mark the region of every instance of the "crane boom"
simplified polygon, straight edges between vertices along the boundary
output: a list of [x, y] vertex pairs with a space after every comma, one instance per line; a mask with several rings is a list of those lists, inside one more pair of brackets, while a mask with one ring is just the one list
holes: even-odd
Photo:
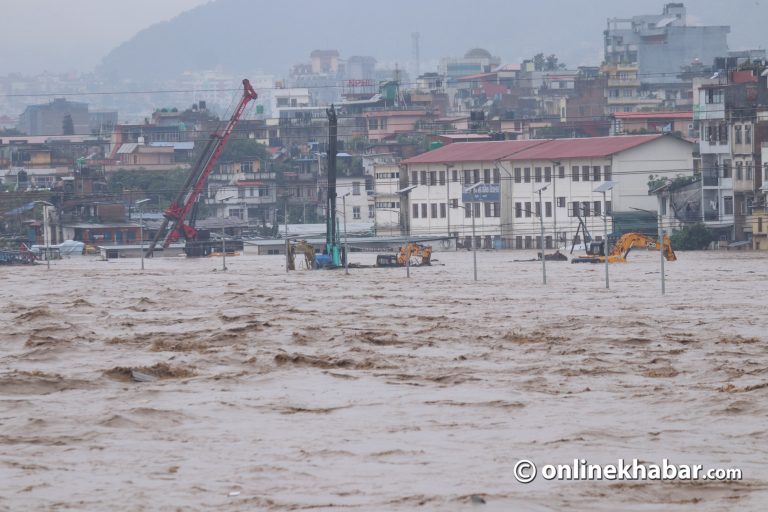
[[191, 225], [186, 222], [205, 185], [206, 181], [242, 114], [250, 101], [257, 98], [257, 94], [251, 85], [248, 79], [243, 79], [243, 94], [231, 117], [221, 132], [211, 134], [201, 155], [176, 198], [164, 212], [164, 220], [147, 250], [146, 255], [151, 256], [160, 239], [164, 239], [161, 247], [166, 248], [173, 242], [182, 237], [188, 240], [196, 239], [197, 230]]

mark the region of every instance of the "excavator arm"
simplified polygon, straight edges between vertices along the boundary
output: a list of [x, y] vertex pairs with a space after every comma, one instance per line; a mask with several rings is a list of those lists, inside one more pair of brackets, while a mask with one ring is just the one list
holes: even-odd
[[[671, 242], [666, 233], [663, 237], [661, 246], [660, 248], [657, 240], [640, 233], [628, 233], [621, 236], [608, 257], [608, 262], [625, 262], [630, 251], [634, 248], [646, 248], [656, 250], [662, 250], [665, 258], [669, 261], [676, 261], [676, 256], [671, 246]], [[600, 260], [603, 260], [601, 256]]]

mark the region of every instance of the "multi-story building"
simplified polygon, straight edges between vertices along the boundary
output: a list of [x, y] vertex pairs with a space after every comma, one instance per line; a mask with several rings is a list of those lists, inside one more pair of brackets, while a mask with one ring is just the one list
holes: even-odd
[[711, 62], [717, 57], [728, 54], [727, 36], [730, 31], [729, 26], [688, 26], [686, 9], [683, 3], [667, 3], [660, 15], [642, 15], [624, 19], [618, 18], [608, 19], [604, 37], [605, 62], [610, 65], [618, 66], [635, 65], [644, 83], [666, 83], [680, 80], [678, 76], [682, 67], [691, 64], [696, 58], [703, 62]]
[[257, 159], [246, 159], [238, 161], [218, 163], [208, 178], [207, 185], [206, 203], [216, 208], [216, 217], [222, 218], [233, 217], [246, 221], [250, 224], [265, 224], [274, 222], [277, 205], [278, 190], [275, 172], [270, 172], [262, 169], [261, 162]]
[[[451, 234], [464, 246], [522, 248], [545, 247], [562, 246], [576, 235], [581, 217], [594, 237], [605, 236], [601, 215], [609, 214], [609, 231], [656, 230], [655, 217], [650, 225], [640, 225], [638, 210], [657, 211], [657, 198], [648, 196], [648, 175], [692, 174], [693, 143], [673, 136], [659, 134], [598, 138], [529, 140], [494, 142], [455, 143], [403, 161], [405, 168], [400, 185], [416, 185], [401, 206], [413, 234]], [[483, 184], [482, 192], [489, 200], [471, 201], [464, 191], [474, 184]], [[614, 188], [607, 196], [607, 203], [603, 205], [603, 195], [593, 190], [604, 181], [616, 181]], [[546, 233], [543, 242], [539, 236], [542, 220]], [[475, 240], [471, 239], [473, 215], [475, 219]]]
[[400, 183], [400, 167], [396, 158], [391, 157], [387, 161], [383, 159], [373, 165], [374, 186], [375, 228], [376, 235], [387, 236], [401, 235], [403, 228], [403, 220], [401, 216], [400, 202], [401, 198], [398, 192], [401, 188]]
[[65, 134], [65, 119], [68, 115], [72, 122], [72, 132], [67, 134], [90, 134], [88, 103], [74, 102], [61, 98], [57, 98], [47, 104], [28, 106], [19, 118], [18, 129], [28, 135], [39, 135], [48, 136]]

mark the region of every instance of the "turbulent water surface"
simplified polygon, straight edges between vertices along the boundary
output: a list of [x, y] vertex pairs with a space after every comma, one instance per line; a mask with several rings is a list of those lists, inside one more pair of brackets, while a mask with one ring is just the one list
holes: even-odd
[[[228, 259], [229, 271], [221, 272], [219, 259], [148, 259], [143, 274], [136, 259], [104, 262], [85, 257], [54, 262], [49, 272], [44, 266], [0, 268], [0, 510], [304, 510], [608, 510], [763, 510], [768, 500], [768, 335], [764, 295], [768, 291], [767, 258], [758, 254], [682, 253], [667, 269], [667, 296], [659, 295], [658, 253], [632, 252], [629, 263], [611, 265], [611, 290], [605, 290], [603, 266], [548, 263], [548, 286], [541, 286], [541, 264], [514, 260], [534, 257], [533, 253], [478, 253], [479, 281], [473, 282], [471, 253], [437, 254], [439, 265], [413, 269], [409, 280], [402, 268], [284, 273], [282, 257], [245, 255]], [[542, 464], [564, 464], [580, 457], [592, 463], [614, 463], [619, 458], [743, 469], [741, 482], [515, 482], [511, 470], [522, 457]], [[356, 261], [371, 263], [372, 255], [359, 255]]]

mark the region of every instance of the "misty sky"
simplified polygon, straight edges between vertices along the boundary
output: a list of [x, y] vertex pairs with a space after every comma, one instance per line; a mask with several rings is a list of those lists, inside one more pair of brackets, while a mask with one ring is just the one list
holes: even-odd
[[[403, 29], [422, 31], [422, 59], [426, 65], [441, 56], [453, 55], [470, 46], [483, 46], [510, 62], [529, 55], [515, 54], [534, 51], [557, 52], [569, 65], [599, 64], [602, 54], [601, 34], [607, 17], [660, 13], [664, 2], [627, 0], [539, 0], [535, 2], [478, 0], [465, 4], [439, 3], [444, 9], [432, 9], [429, 19], [414, 19], [403, 12]], [[0, 0], [0, 75], [15, 71], [27, 73], [72, 71], [91, 71], [110, 50], [129, 39], [143, 28], [169, 19], [208, 0]], [[728, 40], [732, 49], [752, 47], [765, 48], [768, 40], [765, 22], [768, 18], [768, 0], [690, 0], [685, 2], [690, 18], [702, 24], [725, 24], [733, 27]], [[403, 37], [403, 41], [380, 41], [380, 51], [370, 53], [383, 59], [408, 57], [408, 41]], [[291, 0], [269, 0], [285, 7], [287, 17], [291, 9]], [[357, 44], [371, 49], [373, 41], [358, 41], [345, 44], [348, 48]], [[511, 34], [515, 36], [519, 52], [508, 51]], [[493, 5], [493, 17], [482, 10], [484, 4]], [[308, 51], [302, 49], [294, 62], [306, 59]], [[324, 0], [321, 5], [333, 6], [335, 0]], [[371, 22], [371, 13], [367, 11], [363, 22]], [[369, 2], [376, 6], [388, 5], [380, 2]], [[268, 0], [252, 0], [255, 5]], [[446, 30], [439, 30], [444, 20]], [[519, 45], [528, 40], [530, 45]], [[369, 3], [361, 0], [358, 5]]]

